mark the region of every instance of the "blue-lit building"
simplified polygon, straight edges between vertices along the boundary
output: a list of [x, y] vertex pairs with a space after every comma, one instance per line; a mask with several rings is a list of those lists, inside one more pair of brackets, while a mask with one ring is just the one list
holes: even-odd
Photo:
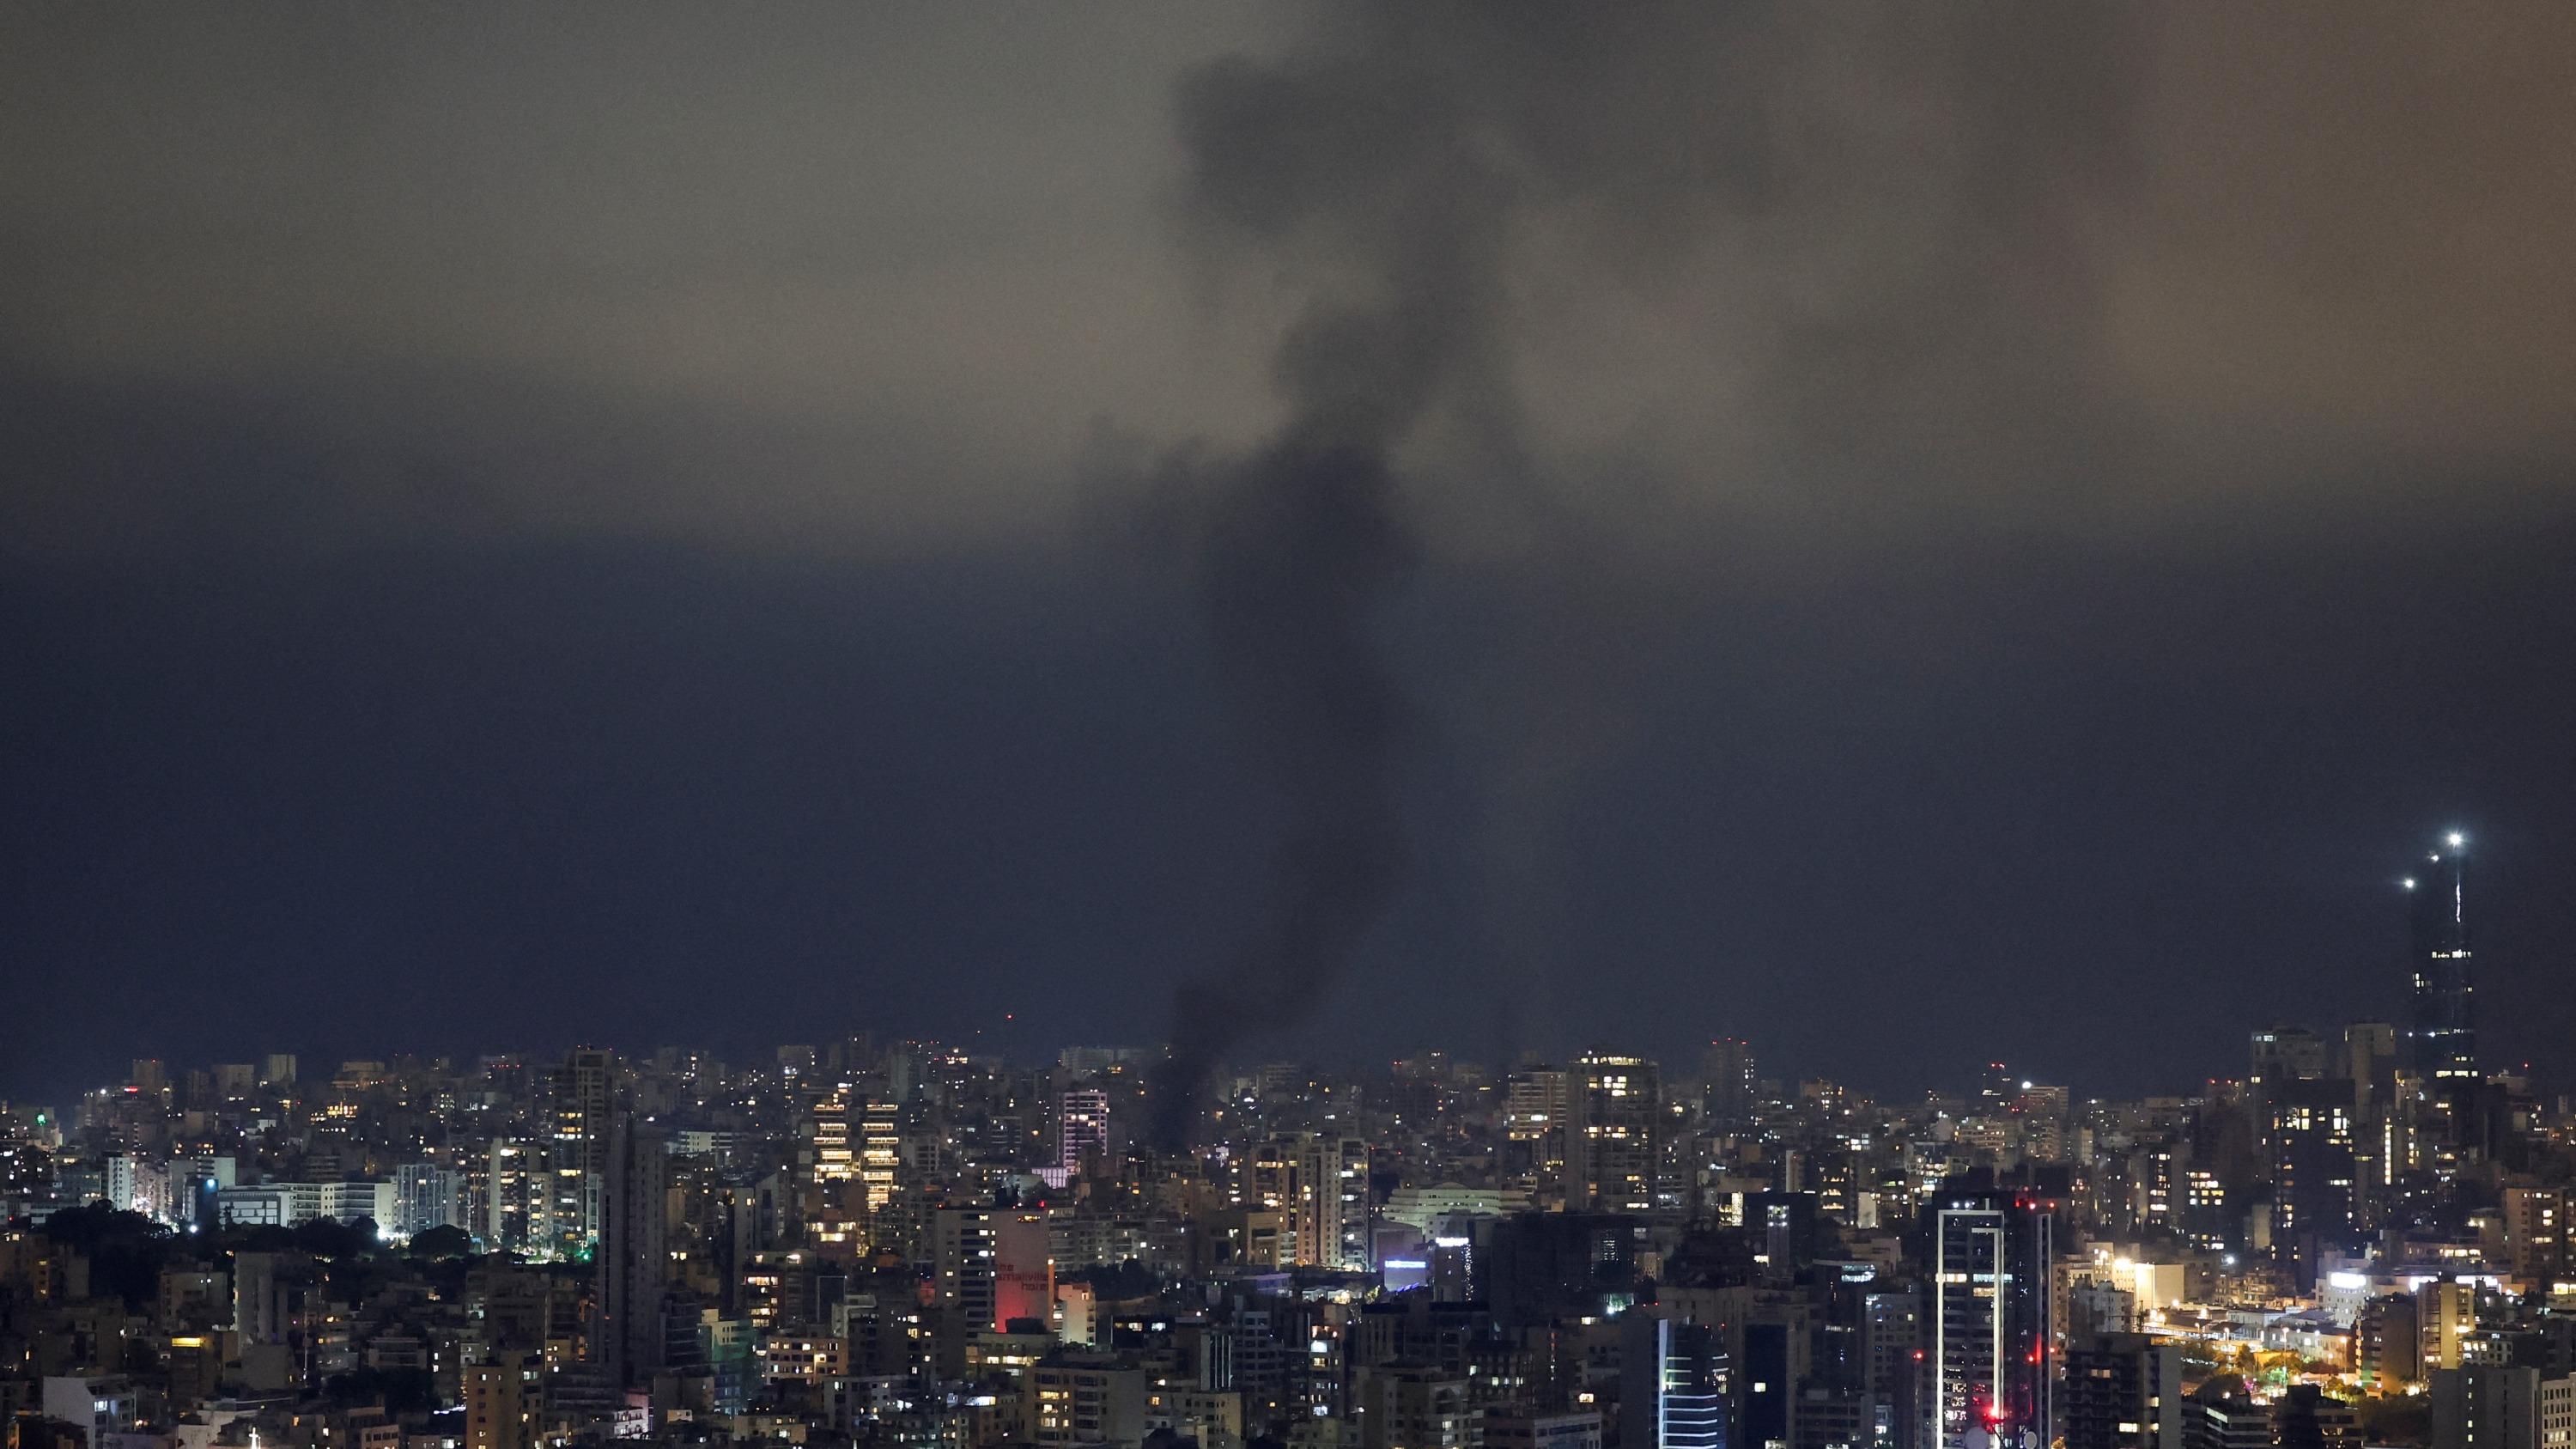
[[1620, 1444], [1655, 1449], [1727, 1449], [1730, 1444], [1728, 1364], [1719, 1335], [1708, 1325], [1684, 1319], [1652, 1316], [1642, 1311], [1628, 1315], [1622, 1326], [1620, 1406]]

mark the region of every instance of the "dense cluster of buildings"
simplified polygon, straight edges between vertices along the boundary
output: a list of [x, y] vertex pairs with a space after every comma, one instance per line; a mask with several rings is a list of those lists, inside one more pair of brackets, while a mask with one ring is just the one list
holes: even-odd
[[1721, 1039], [1686, 1065], [1600, 1048], [1561, 1061], [1478, 1067], [1431, 1053], [1358, 1073], [1269, 1064], [1214, 1083], [1185, 1142], [1154, 1141], [1157, 1051], [1079, 1048], [1030, 1066], [930, 1043], [854, 1037], [729, 1063], [694, 1050], [345, 1063], [322, 1075], [285, 1056], [171, 1072], [152, 1060], [68, 1109], [0, 1107], [0, 1412], [26, 1449], [526, 1449], [594, 1440], [1001, 1447], [1170, 1444], [1350, 1449], [2350, 1449], [2371, 1443], [2576, 1449], [2576, 1153], [2569, 1112], [2478, 1057], [2463, 853], [2454, 839], [2414, 879], [2414, 1016], [2407, 1022], [2254, 1031], [2244, 1075], [2171, 1098], [2088, 1100], [1996, 1065], [1966, 1090], [1884, 1101], [1828, 1081], [1766, 1077], [1745, 1043]]

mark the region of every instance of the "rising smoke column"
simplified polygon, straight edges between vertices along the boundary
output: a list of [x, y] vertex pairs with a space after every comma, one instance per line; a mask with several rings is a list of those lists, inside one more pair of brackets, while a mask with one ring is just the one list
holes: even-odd
[[1398, 451], [1434, 409], [1452, 403], [1490, 356], [1501, 195], [1447, 117], [1423, 112], [1396, 78], [1347, 63], [1319, 60], [1273, 68], [1229, 60], [1190, 77], [1178, 98], [1181, 132], [1191, 160], [1190, 213], [1196, 239], [1207, 250], [1332, 257], [1339, 283], [1322, 289], [1279, 345], [1272, 372], [1287, 413], [1272, 438], [1245, 458], [1183, 469], [1197, 559], [1196, 603], [1235, 725], [1281, 808], [1264, 913], [1225, 970], [1185, 983], [1176, 994], [1171, 1055], [1155, 1086], [1155, 1140], [1169, 1149], [1185, 1144], [1210, 1072], [1239, 1042], [1305, 1018], [1335, 983], [1398, 889], [1407, 856], [1397, 788], [1410, 711], [1372, 636], [1414, 566], [1415, 544], [1398, 496]]
[[1210, 1071], [1236, 1042], [1304, 1016], [1339, 974], [1394, 893], [1406, 857], [1395, 777], [1405, 708], [1369, 638], [1374, 617], [1411, 568], [1412, 542], [1393, 510], [1394, 481], [1382, 438], [1314, 419], [1238, 467], [1206, 541], [1199, 602], [1229, 700], [1267, 781], [1281, 796], [1283, 824], [1270, 852], [1273, 871], [1264, 915], [1225, 974], [1185, 983], [1176, 1000], [1171, 1055], [1155, 1087], [1156, 1139], [1169, 1148], [1183, 1144]]
[[1285, 57], [1215, 63], [1185, 78], [1177, 105], [1193, 240], [1210, 265], [1272, 280], [1310, 300], [1274, 358], [1286, 416], [1267, 443], [1230, 462], [1178, 462], [1205, 626], [1240, 727], [1285, 808], [1267, 914], [1229, 965], [1179, 992], [1172, 1066], [1157, 1090], [1158, 1139], [1183, 1139], [1212, 1066], [1253, 1033], [1294, 1023], [1326, 994], [1400, 885], [1404, 856], [1396, 799], [1408, 707], [1372, 640], [1422, 537], [1425, 553], [1454, 560], [1452, 531], [1482, 533], [1502, 607], [1473, 685], [1487, 944], [1507, 999], [1550, 968], [1562, 815], [1616, 735], [1632, 641], [1658, 601], [1636, 565], [1656, 541], [1581, 525], [1598, 458], [1552, 491], [1530, 469], [1582, 401], [1512, 384], [1546, 326], [1608, 294], [1702, 300], [1714, 319], [1703, 342], [1715, 429], [1683, 435], [1723, 454], [1688, 467], [1841, 490], [1892, 516], [1919, 496], [2007, 496], [2101, 478], [2128, 413], [2101, 360], [2091, 209], [2128, 174], [2134, 54], [2124, 12], [2013, 7], [1517, 6], [1423, 3], [1323, 6]]

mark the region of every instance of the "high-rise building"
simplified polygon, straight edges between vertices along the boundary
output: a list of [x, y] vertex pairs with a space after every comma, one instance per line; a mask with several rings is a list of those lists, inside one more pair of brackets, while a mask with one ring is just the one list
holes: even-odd
[[903, 1156], [898, 1106], [888, 1098], [870, 1098], [860, 1114], [855, 1150], [865, 1206], [872, 1215], [882, 1211], [894, 1196]]
[[1757, 1064], [1748, 1043], [1731, 1037], [1712, 1041], [1702, 1057], [1701, 1070], [1705, 1113], [1712, 1124], [1727, 1127], [1739, 1126], [1753, 1119], [1759, 1099]]
[[811, 1172], [814, 1182], [831, 1194], [858, 1178], [859, 1168], [852, 1140], [852, 1107], [847, 1089], [838, 1088], [815, 1102], [811, 1109], [813, 1127]]
[[122, 1211], [137, 1213], [161, 1222], [169, 1221], [172, 1214], [172, 1198], [168, 1173], [159, 1165], [131, 1153], [110, 1155], [105, 1162], [106, 1196], [111, 1205]]
[[2465, 837], [2453, 832], [2408, 883], [2411, 909], [2414, 1014], [2411, 1041], [2413, 1065], [2424, 1080], [2479, 1077], [2473, 1007], [2472, 939], [2465, 907]]
[[1296, 1221], [1298, 1261], [1345, 1271], [1365, 1271], [1374, 1265], [1373, 1225], [1368, 1184], [1369, 1146], [1363, 1138], [1323, 1134], [1303, 1138], [1299, 1155], [1299, 1181], [1304, 1196]]
[[513, 1350], [492, 1353], [487, 1360], [466, 1365], [462, 1375], [467, 1414], [464, 1449], [532, 1449], [539, 1436], [539, 1417], [543, 1406], [542, 1355], [531, 1351]]
[[2226, 1251], [2241, 1233], [2240, 1212], [2232, 1207], [2224, 1181], [2212, 1166], [2194, 1163], [2182, 1168], [2176, 1224], [2195, 1247], [2214, 1252]]
[[2530, 1282], [2551, 1282], [2564, 1275], [2569, 1261], [2566, 1238], [2569, 1194], [2565, 1187], [2519, 1182], [2500, 1189], [2499, 1205], [2509, 1266], [2515, 1276]]
[[2249, 1052], [2249, 1085], [2261, 1100], [2269, 1094], [2264, 1090], [2284, 1081], [2310, 1080], [2327, 1074], [2327, 1043], [2311, 1030], [2293, 1026], [2272, 1025], [2259, 1028], [2252, 1033]]
[[440, 1226], [467, 1227], [466, 1175], [458, 1169], [429, 1163], [411, 1163], [397, 1167], [394, 1178], [396, 1208], [393, 1222], [387, 1225], [401, 1236], [410, 1237]]
[[279, 1253], [244, 1251], [233, 1254], [234, 1327], [246, 1344], [273, 1344], [283, 1342], [286, 1317], [278, 1285]]
[[2559, 1376], [2541, 1379], [2537, 1396], [2538, 1443], [2541, 1449], [2568, 1449], [2576, 1444], [2576, 1376]]
[[995, 1221], [1005, 1213], [989, 1207], [942, 1207], [935, 1212], [933, 1224], [933, 1262], [937, 1297], [958, 1324], [972, 1325], [971, 1332], [980, 1332], [994, 1325], [997, 1300]]
[[2356, 1366], [2365, 1385], [2382, 1395], [2398, 1393], [2421, 1378], [2423, 1348], [2419, 1303], [2412, 1294], [2392, 1293], [2373, 1298], [2363, 1305], [2355, 1322]]
[[1924, 1367], [1922, 1301], [1915, 1289], [1865, 1294], [1861, 1302], [1863, 1389], [1871, 1405], [1873, 1442], [1880, 1449], [1914, 1449], [1921, 1442], [1922, 1416], [1918, 1406]]
[[2064, 1449], [2182, 1449], [2185, 1424], [2180, 1347], [2142, 1334], [2117, 1332], [2070, 1342], [2065, 1351], [2060, 1420]]
[[1242, 1206], [1279, 1214], [1296, 1263], [1362, 1272], [1374, 1263], [1374, 1221], [1368, 1185], [1368, 1147], [1364, 1138], [1292, 1132], [1260, 1142], [1247, 1162], [1241, 1195]]
[[2355, 1153], [2354, 1087], [2342, 1079], [2307, 1079], [2275, 1083], [2266, 1116], [2273, 1168], [2272, 1245], [2276, 1257], [2295, 1268], [2302, 1286], [2311, 1284], [2321, 1255], [2346, 1251], [2355, 1235], [2359, 1216], [2358, 1172]]
[[1640, 1223], [1630, 1216], [1617, 1214], [1526, 1212], [1504, 1218], [1493, 1224], [1481, 1287], [1496, 1316], [1507, 1324], [1527, 1325], [1617, 1312], [1634, 1290], [1636, 1243]]
[[1799, 1385], [1811, 1372], [1810, 1337], [1793, 1318], [1794, 1310], [1785, 1312], [1775, 1305], [1757, 1311], [1733, 1331], [1734, 1364], [1738, 1373], [1736, 1427], [1747, 1446], [1795, 1446], [1798, 1436]]
[[2463, 1344], [2478, 1328], [2475, 1281], [2444, 1279], [2423, 1284], [2417, 1292], [2422, 1366], [2427, 1371], [2460, 1368], [2464, 1361]]
[[1726, 1449], [1730, 1442], [1728, 1415], [1730, 1388], [1723, 1340], [1710, 1326], [1673, 1317], [1659, 1317], [1640, 1311], [1622, 1317], [1620, 1412], [1620, 1445], [1649, 1449]]
[[1743, 1227], [1755, 1235], [1754, 1262], [1760, 1278], [1777, 1283], [1789, 1283], [1814, 1262], [1821, 1242], [1817, 1196], [1809, 1192], [1767, 1192], [1746, 1194], [1741, 1207]]
[[1052, 1310], [1054, 1291], [1053, 1265], [1049, 1248], [1049, 1212], [1043, 1208], [1016, 1208], [995, 1213], [991, 1236], [995, 1301], [990, 1328], [1008, 1332], [1013, 1320], [1024, 1319], [1046, 1322]]
[[2013, 1192], [1942, 1191], [1929, 1203], [1930, 1337], [1926, 1443], [1934, 1449], [1956, 1449], [1978, 1433], [1997, 1444], [2044, 1449], [2054, 1437], [2051, 1398], [2053, 1221], [2050, 1203]]
[[480, 1231], [487, 1250], [513, 1252], [540, 1257], [553, 1257], [560, 1235], [555, 1214], [557, 1200], [546, 1145], [499, 1137], [490, 1144], [484, 1181], [485, 1191]]
[[1568, 1206], [1598, 1211], [1649, 1213], [1655, 1205], [1661, 1099], [1655, 1063], [1636, 1056], [1593, 1050], [1575, 1061], [1571, 1095], [1575, 1118], [1568, 1140]]
[[568, 1240], [565, 1246], [573, 1253], [596, 1245], [600, 1236], [609, 1138], [615, 1124], [617, 1101], [616, 1058], [609, 1050], [583, 1048], [572, 1051], [563, 1066], [555, 1072], [550, 1155], [556, 1198], [554, 1213]]
[[1505, 1104], [1506, 1166], [1524, 1186], [1554, 1188], [1565, 1181], [1569, 1154], [1569, 1135], [1574, 1115], [1572, 1103], [1572, 1074], [1561, 1070], [1537, 1069], [1514, 1074], [1509, 1080]]
[[2315, 1033], [2299, 1026], [2271, 1025], [2258, 1028], [2251, 1035], [2248, 1060], [2247, 1101], [2252, 1112], [2256, 1147], [2267, 1159], [2273, 1148], [2270, 1107], [2296, 1084], [2310, 1082], [2326, 1075], [2328, 1051], [2325, 1042]]
[[1087, 1159], [1107, 1152], [1109, 1144], [1109, 1107], [1107, 1094], [1097, 1089], [1077, 1089], [1064, 1092], [1060, 1098], [1058, 1125], [1058, 1168], [1068, 1179], [1082, 1170]]
[[1242, 1198], [1242, 1205], [1280, 1214], [1289, 1238], [1292, 1259], [1303, 1250], [1302, 1223], [1307, 1201], [1303, 1185], [1303, 1138], [1291, 1133], [1266, 1139], [1255, 1148], [1247, 1163]]
[[2360, 1099], [2365, 1103], [2385, 1099], [2389, 1092], [2394, 1072], [2399, 1060], [2399, 1033], [2395, 1026], [2382, 1022], [2361, 1022], [2347, 1025], [2344, 1031], [2344, 1061], [2340, 1073], [2353, 1081]]
[[640, 1128], [629, 1115], [611, 1126], [602, 1191], [603, 1229], [598, 1255], [598, 1325], [593, 1337], [593, 1354], [622, 1388], [646, 1384], [662, 1365], [666, 1339], [662, 1313], [669, 1262], [666, 1215], [670, 1177], [665, 1142]]
[[2541, 1442], [2539, 1400], [2543, 1382], [2539, 1369], [2526, 1366], [2491, 1363], [2436, 1370], [2431, 1376], [2430, 1390], [2433, 1449], [2534, 1449]]

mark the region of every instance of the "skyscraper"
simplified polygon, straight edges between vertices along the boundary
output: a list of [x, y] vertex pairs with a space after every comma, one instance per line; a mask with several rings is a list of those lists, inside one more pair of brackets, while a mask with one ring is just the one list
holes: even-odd
[[2053, 1222], [2049, 1204], [2011, 1191], [1965, 1192], [1944, 1190], [1929, 1204], [1932, 1348], [1926, 1443], [1934, 1449], [1954, 1449], [1971, 1442], [2044, 1447], [2053, 1439], [2050, 1383]]
[[1068, 1179], [1081, 1172], [1087, 1159], [1107, 1154], [1109, 1146], [1109, 1107], [1107, 1095], [1099, 1089], [1066, 1090], [1059, 1101], [1058, 1168]]
[[981, 1206], [937, 1208], [934, 1219], [933, 1260], [937, 1297], [965, 1333], [983, 1332], [995, 1326], [996, 1292], [996, 1222], [1007, 1214], [1002, 1210]]
[[669, 1176], [666, 1145], [640, 1128], [629, 1114], [614, 1123], [607, 1146], [603, 1191], [603, 1233], [597, 1257], [599, 1332], [594, 1335], [593, 1352], [622, 1388], [646, 1384], [663, 1363], [666, 1338], [661, 1312], [669, 1260], [666, 1217]]
[[2471, 935], [2465, 911], [2465, 836], [2455, 832], [2445, 838], [2443, 850], [2434, 852], [2421, 872], [2409, 882], [2412, 934], [2413, 996], [2412, 1058], [2423, 1080], [2479, 1077], [2474, 1026]]
[[1728, 1419], [1728, 1368], [1721, 1338], [1710, 1326], [1673, 1317], [1653, 1316], [1642, 1310], [1622, 1318], [1620, 1443], [1645, 1449], [1727, 1449], [1730, 1439]]
[[899, 1110], [891, 1097], [869, 1097], [860, 1113], [854, 1149], [867, 1212], [873, 1215], [884, 1210], [895, 1194], [901, 1162], [901, 1134]]
[[1508, 1085], [1505, 1111], [1506, 1167], [1528, 1185], [1561, 1187], [1566, 1179], [1573, 1117], [1571, 1073], [1545, 1068], [1513, 1074]]
[[2292, 1080], [2277, 1085], [2267, 1108], [2266, 1133], [2272, 1155], [2273, 1181], [2272, 1242], [2275, 1255], [2292, 1267], [2302, 1288], [2311, 1286], [2322, 1255], [2349, 1251], [2359, 1223], [2360, 1196], [2355, 1151], [2354, 1088], [2347, 1080]]
[[615, 1054], [604, 1049], [575, 1049], [554, 1075], [553, 1147], [552, 1161], [558, 1198], [557, 1215], [572, 1230], [577, 1243], [595, 1247], [601, 1234], [606, 1164], [617, 1101], [617, 1070]]
[[858, 1178], [858, 1163], [852, 1140], [852, 1106], [848, 1087], [842, 1086], [819, 1098], [811, 1108], [813, 1131], [812, 1178], [817, 1184], [836, 1194], [843, 1185]]
[[1712, 1123], [1733, 1128], [1752, 1120], [1759, 1097], [1756, 1063], [1748, 1043], [1738, 1039], [1725, 1038], [1712, 1041], [1702, 1058], [1701, 1069], [1706, 1115]]
[[2138, 1333], [2113, 1333], [2076, 1340], [2065, 1349], [2065, 1378], [2061, 1399], [2064, 1449], [2184, 1449], [2185, 1423], [2180, 1347]]
[[1345, 1271], [1364, 1271], [1373, 1265], [1372, 1216], [1367, 1184], [1369, 1149], [1366, 1139], [1334, 1135], [1302, 1136], [1298, 1152], [1298, 1182], [1303, 1196], [1296, 1221], [1297, 1261]]
[[1296, 1134], [1285, 1134], [1267, 1139], [1256, 1148], [1247, 1163], [1243, 1204], [1282, 1214], [1288, 1233], [1297, 1245], [1291, 1252], [1302, 1252], [1304, 1244], [1303, 1222], [1307, 1204], [1303, 1184], [1304, 1160], [1304, 1139]]
[[1576, 1059], [1571, 1094], [1575, 1118], [1568, 1137], [1568, 1207], [1600, 1211], [1651, 1212], [1658, 1164], [1657, 1144], [1661, 1098], [1655, 1064], [1641, 1057], [1593, 1050]]

